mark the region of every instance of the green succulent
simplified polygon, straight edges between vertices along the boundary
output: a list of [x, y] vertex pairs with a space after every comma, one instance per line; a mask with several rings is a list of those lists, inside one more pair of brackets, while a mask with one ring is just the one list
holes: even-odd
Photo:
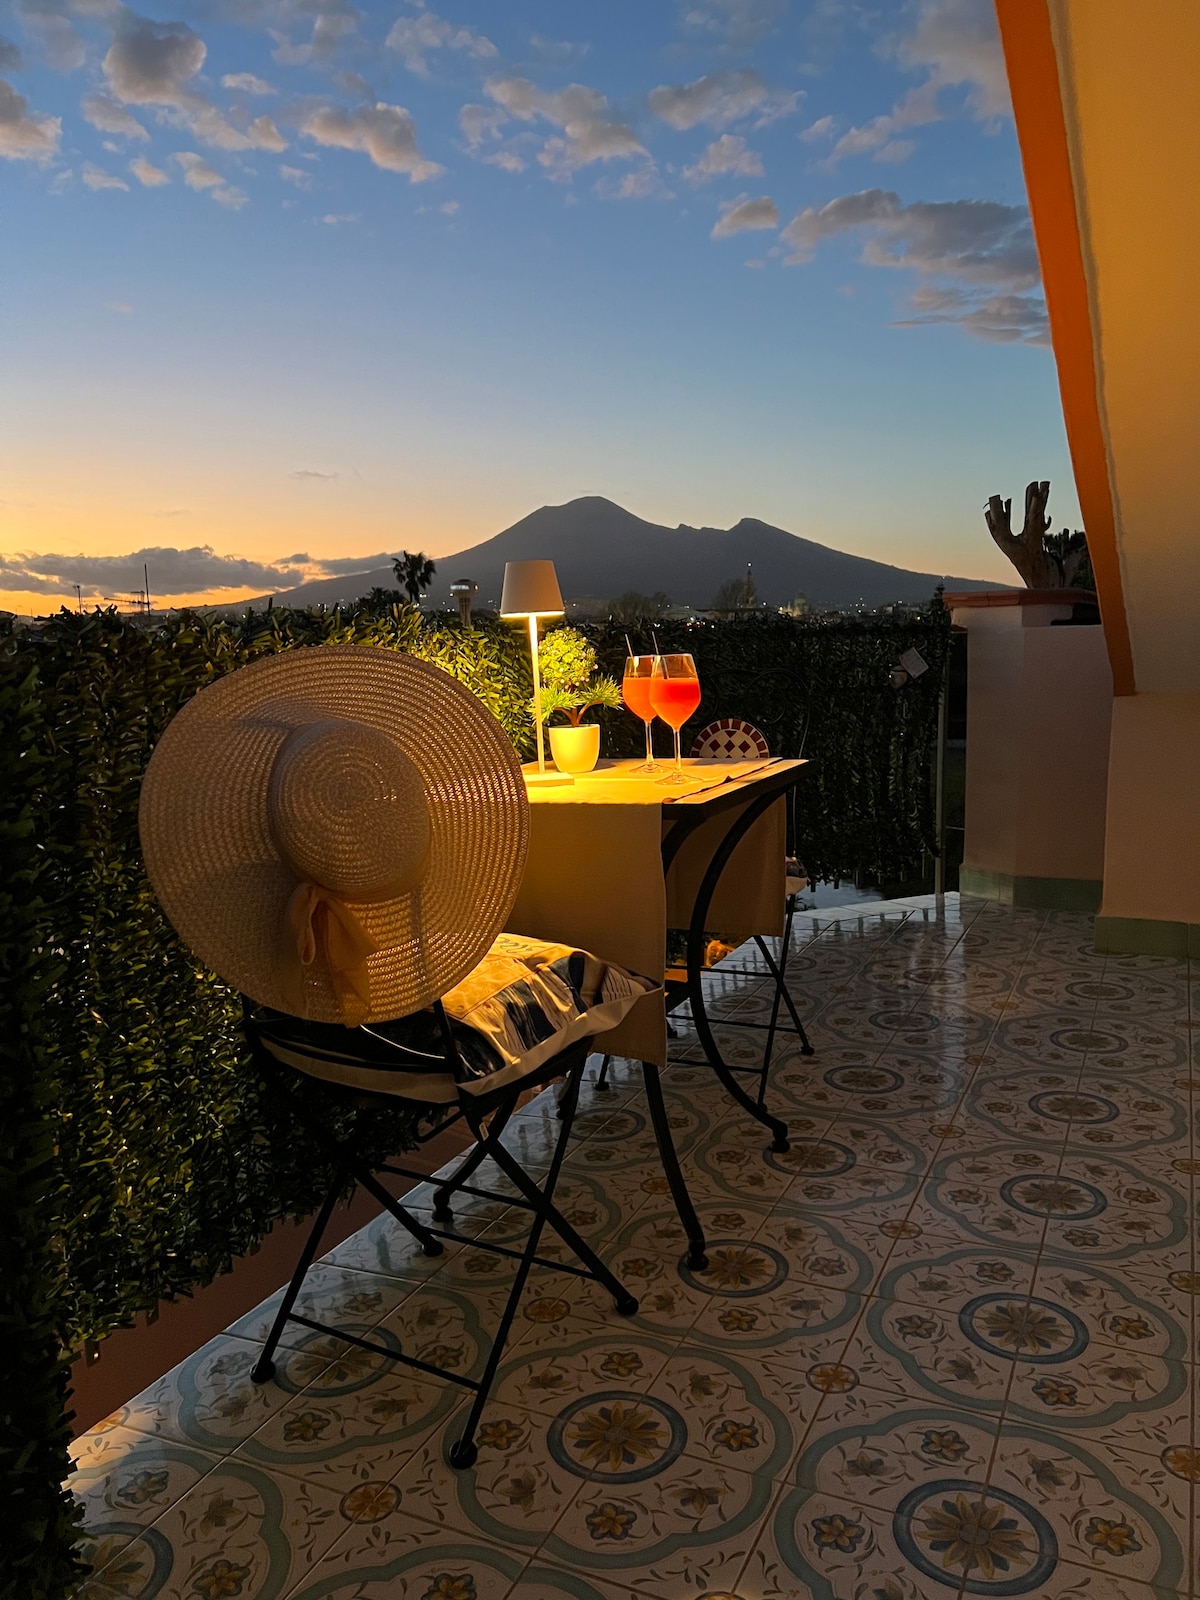
[[597, 673], [597, 655], [593, 644], [574, 628], [561, 627], [548, 634], [540, 649], [540, 669], [542, 680], [541, 710], [544, 721], [561, 712], [572, 726], [579, 726], [585, 712], [595, 707], [619, 707], [622, 702], [619, 687], [613, 679]]

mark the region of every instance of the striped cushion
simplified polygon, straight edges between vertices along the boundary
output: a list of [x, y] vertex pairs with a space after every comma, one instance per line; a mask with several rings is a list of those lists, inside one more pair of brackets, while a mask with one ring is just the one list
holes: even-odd
[[486, 1092], [532, 1073], [571, 1044], [613, 1028], [656, 984], [571, 947], [503, 934], [477, 967], [441, 1000], [469, 1081], [459, 1085], [445, 1069], [440, 1026], [433, 1010], [424, 1010], [390, 1022], [352, 1029], [269, 1014], [262, 1025], [263, 1043], [278, 1059], [310, 1075], [348, 1087], [383, 1093], [423, 1104], [449, 1104], [463, 1092]]

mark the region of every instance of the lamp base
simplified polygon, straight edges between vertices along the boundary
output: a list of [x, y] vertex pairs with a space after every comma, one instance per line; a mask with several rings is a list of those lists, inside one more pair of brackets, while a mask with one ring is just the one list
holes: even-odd
[[526, 771], [524, 775], [526, 786], [532, 788], [536, 788], [573, 785], [575, 781], [572, 775], [548, 771], [543, 773]]

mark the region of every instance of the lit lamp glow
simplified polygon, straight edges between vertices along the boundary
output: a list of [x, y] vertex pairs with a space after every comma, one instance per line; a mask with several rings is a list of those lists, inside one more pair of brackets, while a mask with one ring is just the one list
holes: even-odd
[[573, 783], [571, 776], [546, 772], [541, 704], [538, 628], [539, 619], [563, 615], [564, 607], [553, 561], [547, 560], [506, 562], [500, 610], [502, 617], [528, 619], [534, 693], [534, 716], [537, 742], [538, 774], [526, 780], [533, 783], [554, 784]]

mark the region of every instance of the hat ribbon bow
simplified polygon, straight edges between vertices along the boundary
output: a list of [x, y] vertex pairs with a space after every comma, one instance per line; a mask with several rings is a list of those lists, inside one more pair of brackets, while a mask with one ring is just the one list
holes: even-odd
[[381, 948], [367, 932], [350, 906], [334, 893], [309, 880], [298, 884], [289, 901], [286, 914], [300, 963], [307, 968], [321, 956], [328, 970], [345, 1026], [357, 1027], [371, 1011], [367, 960]]

